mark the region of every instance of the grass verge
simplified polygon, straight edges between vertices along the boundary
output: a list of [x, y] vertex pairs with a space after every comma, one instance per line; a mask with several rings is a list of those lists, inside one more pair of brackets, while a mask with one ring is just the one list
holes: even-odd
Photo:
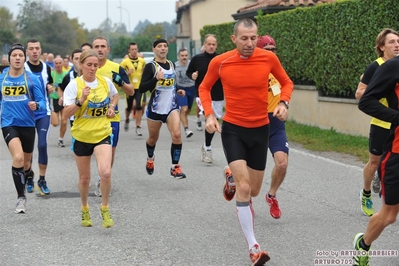
[[293, 121], [286, 121], [286, 127], [287, 137], [290, 142], [295, 142], [300, 144], [306, 149], [314, 151], [330, 151], [349, 154], [359, 158], [359, 160], [365, 163], [368, 161], [368, 138], [361, 136], [354, 136], [336, 132], [333, 128], [329, 130], [324, 130], [317, 127], [300, 124]]

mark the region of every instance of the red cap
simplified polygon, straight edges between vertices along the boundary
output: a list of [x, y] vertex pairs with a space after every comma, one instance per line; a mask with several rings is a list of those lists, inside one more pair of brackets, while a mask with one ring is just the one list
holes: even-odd
[[263, 49], [264, 47], [268, 45], [272, 45], [276, 47], [276, 43], [273, 38], [269, 35], [264, 35], [266, 36], [260, 36], [258, 37], [257, 46], [258, 47]]

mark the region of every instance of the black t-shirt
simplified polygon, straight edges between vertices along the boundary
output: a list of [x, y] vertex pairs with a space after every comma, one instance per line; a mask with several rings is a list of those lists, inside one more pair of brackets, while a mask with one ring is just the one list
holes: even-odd
[[367, 66], [365, 71], [361, 80], [361, 82], [367, 85], [368, 85], [372, 78], [375, 72], [379, 66], [379, 64], [375, 61], [374, 61]]
[[[198, 96], [198, 89], [200, 85], [203, 80], [208, 69], [208, 66], [211, 60], [218, 55], [217, 53], [211, 54], [205, 52], [200, 54], [195, 55], [191, 60], [187, 69], [186, 74], [192, 80], [192, 74], [198, 70], [198, 76], [196, 80], [195, 79], [196, 96]], [[213, 86], [211, 92], [211, 97], [213, 101], [219, 101], [224, 100], [223, 88], [220, 79], [218, 79]]]

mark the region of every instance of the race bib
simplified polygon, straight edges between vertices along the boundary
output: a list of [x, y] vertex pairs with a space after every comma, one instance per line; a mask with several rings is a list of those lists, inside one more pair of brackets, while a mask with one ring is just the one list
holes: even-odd
[[272, 86], [271, 87], [272, 92], [274, 96], [279, 95], [281, 92], [280, 86], [277, 82], [277, 84], [275, 84]]

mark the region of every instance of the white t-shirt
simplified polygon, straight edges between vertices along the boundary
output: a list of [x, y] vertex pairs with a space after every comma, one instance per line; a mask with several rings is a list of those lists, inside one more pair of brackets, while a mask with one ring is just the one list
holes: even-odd
[[[64, 106], [67, 106], [75, 103], [77, 95], [77, 81], [74, 79], [69, 82], [69, 83], [65, 89], [64, 94]], [[109, 90], [109, 98], [112, 98], [114, 95], [118, 93], [118, 92], [113, 83], [109, 78], [105, 77], [102, 77], [106, 80]], [[92, 82], [83, 81], [86, 83], [87, 87], [88, 86], [91, 88], [95, 88], [98, 86], [98, 82], [97, 78]], [[79, 78], [83, 80], [83, 76], [81, 76], [77, 78]]]

